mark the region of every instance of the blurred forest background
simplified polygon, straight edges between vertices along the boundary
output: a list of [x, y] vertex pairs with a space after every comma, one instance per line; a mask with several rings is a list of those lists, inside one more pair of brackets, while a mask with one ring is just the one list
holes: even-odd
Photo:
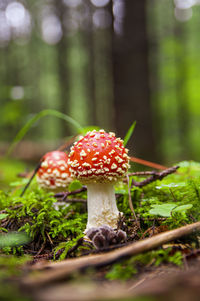
[[[2, 155], [21, 127], [36, 113], [44, 109], [55, 109], [72, 117], [83, 126], [96, 125], [107, 130], [114, 131], [123, 138], [133, 121], [137, 121], [134, 134], [128, 145], [132, 155], [148, 160], [169, 164], [185, 159], [199, 160], [200, 148], [200, 98], [200, 0], [65, 0], [23, 0], [19, 1], [7, 0], [0, 0], [0, 151]], [[28, 133], [13, 154], [26, 160], [44, 153], [60, 146], [68, 137], [77, 133], [71, 125], [55, 117], [47, 116], [39, 121]]]

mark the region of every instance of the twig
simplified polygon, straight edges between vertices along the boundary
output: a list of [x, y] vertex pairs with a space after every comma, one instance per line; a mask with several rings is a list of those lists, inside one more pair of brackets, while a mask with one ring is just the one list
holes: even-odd
[[[163, 244], [192, 233], [195, 231], [200, 230], [200, 222], [195, 223], [187, 225], [177, 229], [165, 232], [143, 240], [135, 242], [129, 245], [105, 254], [85, 256], [79, 258], [73, 259], [68, 259], [61, 262], [53, 263], [48, 263], [40, 267], [31, 268], [34, 270], [38, 270], [37, 274], [33, 273], [23, 279], [22, 284], [26, 285], [30, 287], [35, 287], [42, 286], [56, 280], [64, 279], [71, 274], [76, 271], [85, 269], [91, 267], [101, 267], [106, 266], [119, 261], [126, 258], [155, 249]], [[46, 268], [48, 270], [46, 273]]]
[[64, 202], [67, 198], [68, 196], [77, 194], [83, 192], [87, 190], [86, 186], [82, 186], [81, 188], [73, 191], [70, 191], [57, 193], [53, 196], [56, 198], [62, 198], [59, 200]]
[[141, 164], [142, 165], [151, 167], [155, 169], [162, 170], [164, 170], [168, 168], [164, 166], [153, 162], [148, 161], [138, 158], [134, 157], [130, 157], [130, 161]]
[[169, 168], [161, 172], [157, 172], [152, 175], [152, 176], [148, 178], [143, 181], [139, 182], [137, 182], [132, 179], [132, 184], [137, 187], [142, 187], [151, 183], [157, 180], [161, 180], [168, 175], [174, 173], [179, 167], [180, 166], [175, 166], [170, 168]]
[[69, 198], [71, 199], [66, 199], [62, 200], [62, 202], [69, 203], [76, 203], [80, 202], [83, 203], [87, 203], [87, 200], [86, 199], [82, 199], [81, 197], [81, 199], [77, 198]]
[[128, 191], [128, 195], [129, 205], [135, 219], [135, 221], [137, 225], [141, 232], [141, 230], [140, 224], [135, 213], [132, 202], [131, 193], [129, 182], [129, 177], [127, 174], [127, 179]]
[[128, 173], [128, 176], [147, 176], [156, 174], [156, 171], [137, 171], [139, 172], [134, 172]]
[[48, 232], [46, 232], [46, 234], [51, 245], [53, 246], [54, 244]]
[[43, 242], [41, 247], [37, 253], [36, 256], [40, 255], [44, 249], [46, 244], [46, 238]]

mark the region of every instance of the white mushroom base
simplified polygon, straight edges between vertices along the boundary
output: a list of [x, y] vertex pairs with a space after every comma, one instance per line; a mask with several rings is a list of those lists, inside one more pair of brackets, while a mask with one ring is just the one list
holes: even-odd
[[90, 184], [87, 184], [88, 196], [87, 202], [88, 212], [88, 220], [85, 232], [86, 233], [90, 228], [95, 227], [99, 227], [103, 225], [107, 225], [113, 228], [117, 228], [117, 222], [119, 218], [119, 213], [116, 203], [115, 192], [114, 188], [113, 183], [94, 183]]

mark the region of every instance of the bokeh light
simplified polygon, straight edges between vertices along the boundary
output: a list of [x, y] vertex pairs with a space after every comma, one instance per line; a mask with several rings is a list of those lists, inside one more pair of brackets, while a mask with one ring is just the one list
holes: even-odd
[[111, 25], [112, 19], [110, 13], [104, 9], [98, 9], [94, 12], [93, 17], [93, 22], [96, 28], [103, 28], [101, 29], [109, 27]]
[[61, 24], [59, 18], [55, 15], [49, 15], [42, 20], [42, 34], [43, 40], [47, 43], [51, 45], [54, 45], [58, 43], [62, 37], [62, 29]]
[[91, 2], [94, 6], [99, 7], [103, 7], [107, 5], [110, 1], [111, 0], [91, 0]]

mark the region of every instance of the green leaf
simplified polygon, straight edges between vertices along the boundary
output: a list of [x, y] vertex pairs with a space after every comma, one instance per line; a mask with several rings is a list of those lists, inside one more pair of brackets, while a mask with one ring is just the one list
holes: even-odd
[[173, 212], [178, 212], [185, 211], [193, 207], [193, 205], [191, 204], [185, 204], [187, 205], [182, 205], [177, 207], [173, 209]]
[[78, 189], [82, 188], [82, 184], [79, 182], [81, 181], [75, 180], [72, 182], [71, 182], [68, 188], [68, 189], [70, 192]]
[[128, 130], [124, 138], [124, 146], [126, 146], [128, 142], [132, 135], [136, 125], [136, 121], [134, 121], [131, 126]]
[[48, 116], [54, 116], [64, 120], [73, 125], [79, 133], [81, 133], [83, 129], [79, 123], [69, 116], [58, 111], [51, 109], [45, 109], [47, 110], [43, 110], [33, 116], [21, 129], [17, 134], [14, 139], [9, 148], [8, 149], [6, 156], [9, 156], [12, 152], [15, 147], [22, 139], [32, 126], [34, 124], [40, 119], [43, 117]]
[[9, 215], [7, 214], [5, 214], [3, 213], [1, 214], [0, 215], [0, 220], [5, 218]]
[[159, 205], [153, 205], [153, 207], [149, 212], [150, 214], [155, 215], [159, 215], [165, 217], [169, 217], [171, 216], [171, 212], [176, 206], [176, 204], [172, 204], [168, 203], [167, 204]]
[[9, 232], [11, 233], [4, 234], [0, 234], [0, 248], [9, 247], [17, 246], [25, 244], [29, 242], [30, 240], [26, 233], [17, 233]]

